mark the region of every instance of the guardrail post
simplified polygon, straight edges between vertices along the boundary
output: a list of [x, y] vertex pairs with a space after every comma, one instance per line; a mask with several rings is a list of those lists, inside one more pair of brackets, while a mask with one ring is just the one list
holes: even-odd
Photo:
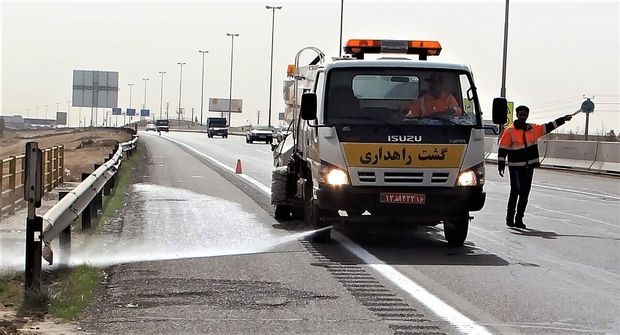
[[[62, 267], [62, 265], [67, 265], [69, 261], [70, 256], [71, 242], [71, 225], [68, 225], [62, 232], [59, 236], [60, 256], [59, 263]], [[59, 200], [63, 199], [69, 192], [67, 191], [59, 191]]]
[[[86, 230], [91, 228], [91, 224], [93, 213], [94, 205], [93, 207], [94, 198], [86, 207], [82, 212], [81, 217], [82, 215], [82, 230]], [[90, 175], [91, 174], [86, 173], [82, 173], [82, 181], [86, 180]]]
[[57, 187], [59, 185], [58, 182], [59, 169], [58, 162], [59, 150], [58, 146], [55, 146], [53, 150], [53, 172], [54, 170], [53, 177], [53, 187]]
[[11, 215], [15, 214], [16, 208], [15, 204], [16, 200], [16, 190], [15, 192], [16, 184], [16, 170], [17, 160], [16, 156], [11, 156], [9, 163], [9, 186], [8, 184], [9, 192], [9, 204], [10, 202], [9, 212]]
[[[96, 193], [94, 200], [95, 206], [95, 210], [94, 214], [95, 218], [97, 216], [97, 212], [95, 211], [102, 209], [103, 207], [103, 191], [100, 191]], [[100, 164], [94, 164], [94, 168], [95, 170], [99, 168], [102, 165]]]
[[59, 165], [60, 173], [59, 178], [59, 182], [60, 184], [64, 183], [64, 145], [61, 145], [60, 148], [59, 159], [60, 157]]
[[42, 230], [43, 222], [42, 218], [36, 215], [36, 208], [39, 208], [41, 204], [41, 197], [43, 193], [43, 153], [38, 147], [38, 142], [27, 142], [25, 151], [26, 159], [24, 185], [24, 198], [28, 204], [28, 214], [26, 222], [26, 244], [25, 267], [25, 294], [28, 299], [37, 299], [40, 295], [41, 273], [42, 243], [40, 237]]
[[45, 187], [46, 192], [50, 192], [51, 191], [53, 187], [52, 182], [52, 150], [53, 149], [49, 148], [45, 150], [45, 163], [46, 179], [45, 177], [46, 189]]
[[0, 157], [0, 222], [2, 222], [2, 217], [3, 215], [2, 210], [4, 206], [2, 200], [2, 196], [4, 192], [3, 186], [4, 172], [4, 162]]

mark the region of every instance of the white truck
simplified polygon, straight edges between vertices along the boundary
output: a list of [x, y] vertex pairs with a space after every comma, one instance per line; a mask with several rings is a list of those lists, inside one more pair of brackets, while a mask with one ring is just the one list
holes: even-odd
[[[400, 229], [410, 226], [443, 224], [445, 237], [449, 244], [460, 246], [466, 239], [471, 212], [481, 210], [485, 202], [484, 131], [479, 103], [471, 71], [464, 65], [429, 62], [426, 57], [439, 55], [441, 47], [438, 41], [350, 40], [344, 49], [348, 56], [327, 60], [321, 51], [312, 47], [302, 49], [296, 56], [295, 65], [289, 65], [288, 79], [285, 83], [286, 120], [294, 125], [292, 135], [274, 148], [274, 169], [272, 177], [272, 204], [278, 220], [304, 219], [307, 225], [316, 228], [329, 227], [336, 223], [357, 225], [361, 229], [369, 224]], [[420, 59], [394, 58], [363, 59], [365, 55], [379, 53], [417, 54]], [[306, 51], [313, 51], [318, 55], [309, 65], [300, 67], [299, 56]], [[330, 227], [314, 235], [315, 240], [329, 240], [331, 231]], [[441, 80], [442, 92], [438, 95], [431, 95], [433, 80]], [[436, 110], [443, 105], [449, 105], [448, 110]]]

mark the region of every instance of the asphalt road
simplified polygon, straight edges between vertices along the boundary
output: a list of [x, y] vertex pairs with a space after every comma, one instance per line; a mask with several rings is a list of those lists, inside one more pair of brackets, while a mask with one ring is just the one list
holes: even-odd
[[[508, 192], [508, 179], [497, 176], [495, 165], [487, 164], [487, 202], [483, 211], [475, 213], [465, 248], [449, 248], [445, 243], [441, 226], [395, 233], [378, 230], [364, 235], [336, 234], [336, 242], [328, 244], [315, 244], [299, 241], [298, 232], [285, 230], [269, 216], [267, 188], [270, 184], [271, 154], [269, 144], [245, 144], [243, 137], [208, 139], [205, 134], [172, 132], [161, 136], [141, 134], [150, 156], [145, 183], [134, 186], [136, 207], [140, 209], [136, 217], [143, 228], [131, 238], [150, 241], [144, 251], [152, 256], [130, 260], [180, 259], [114, 266], [110, 278], [114, 283], [95, 308], [107, 311], [91, 319], [90, 326], [102, 333], [137, 332], [147, 328], [149, 333], [319, 333], [410, 334], [455, 333], [593, 334], [620, 333], [620, 182], [615, 178], [538, 169], [535, 174], [533, 189], [526, 217], [527, 230], [508, 230], [504, 224], [505, 204]], [[239, 158], [245, 176], [230, 174]], [[133, 292], [137, 284], [146, 282], [143, 293]], [[218, 295], [222, 290], [233, 294]]]

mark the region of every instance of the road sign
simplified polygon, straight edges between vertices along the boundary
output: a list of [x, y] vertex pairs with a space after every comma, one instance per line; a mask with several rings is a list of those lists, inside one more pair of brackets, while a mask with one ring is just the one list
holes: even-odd
[[129, 108], [127, 109], [126, 110], [126, 115], [129, 116], [135, 116], [136, 114], [136, 109]]
[[122, 109], [120, 108], [112, 108], [112, 115], [122, 115]]
[[119, 72], [83, 70], [73, 70], [73, 84], [72, 107], [79, 107], [110, 108], [118, 107], [118, 82]]
[[140, 112], [140, 116], [145, 117], [151, 116], [150, 115], [150, 110], [148, 109], [141, 109]]
[[[229, 99], [209, 98], [209, 112], [229, 112]], [[236, 113], [242, 113], [242, 99], [231, 99], [232, 103], [230, 105], [230, 111]]]

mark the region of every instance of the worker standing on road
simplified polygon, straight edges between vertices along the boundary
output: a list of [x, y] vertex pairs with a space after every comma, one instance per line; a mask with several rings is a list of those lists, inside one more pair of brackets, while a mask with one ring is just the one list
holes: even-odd
[[[540, 166], [537, 140], [544, 135], [552, 131], [558, 127], [571, 120], [572, 115], [567, 115], [556, 120], [542, 125], [526, 123], [529, 113], [529, 107], [521, 105], [516, 108], [517, 120], [510, 126], [504, 130], [499, 143], [498, 158], [498, 167], [499, 173], [503, 178], [506, 161], [508, 161], [508, 165], [510, 177], [510, 194], [507, 207], [506, 226], [525, 229], [526, 227], [523, 221], [524, 214], [527, 204], [533, 176], [533, 169]], [[516, 218], [515, 215], [515, 206], [516, 208]]]

